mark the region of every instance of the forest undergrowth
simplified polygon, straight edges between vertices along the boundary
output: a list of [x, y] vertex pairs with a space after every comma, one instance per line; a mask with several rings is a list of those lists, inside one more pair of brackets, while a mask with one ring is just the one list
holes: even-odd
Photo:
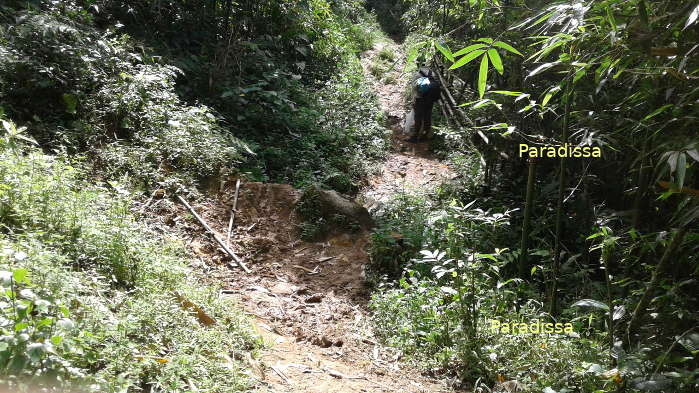
[[[421, 193], [400, 193], [379, 219], [372, 241], [376, 289], [371, 305], [378, 335], [435, 374], [455, 375], [467, 389], [478, 391], [575, 392], [691, 392], [697, 389], [697, 249], [697, 165], [696, 110], [689, 102], [697, 97], [697, 89], [684, 84], [698, 72], [691, 43], [696, 37], [697, 4], [673, 8], [670, 2], [623, 1], [517, 2], [506, 5], [496, 1], [369, 1], [381, 25], [403, 42], [410, 63], [421, 58], [440, 73], [450, 94], [442, 97], [442, 108], [435, 110], [437, 136], [431, 148], [461, 175], [435, 190]], [[520, 145], [563, 147], [567, 143], [572, 146], [598, 146], [603, 158], [529, 158], [518, 151]], [[545, 332], [545, 323], [561, 323], [559, 332]]]
[[236, 302], [196, 269], [192, 253], [179, 241], [149, 225], [135, 201], [184, 193], [195, 197], [228, 176], [292, 183], [299, 187], [315, 183], [352, 194], [387, 148], [387, 134], [373, 94], [364, 84], [358, 53], [373, 44], [372, 20], [358, 2], [335, 4], [315, 0], [310, 8], [277, 1], [218, 5], [213, 10], [178, 1], [169, 10], [140, 2], [9, 1], [0, 5], [0, 178], [0, 234], [3, 295], [0, 352], [1, 385], [17, 391], [34, 388], [119, 392], [158, 391], [247, 392], [253, 385], [245, 359], [262, 345]]
[[[573, 1], [425, 0], [214, 0], [208, 1], [10, 0], [0, 3], [0, 282], [3, 287], [0, 321], [0, 381], [11, 388], [22, 389], [31, 384], [55, 390], [65, 387], [114, 392], [248, 391], [252, 386], [242, 355], [261, 348], [239, 307], [209, 280], [198, 279], [192, 255], [181, 242], [148, 226], [134, 201], [183, 195], [197, 198], [231, 178], [329, 188], [354, 197], [369, 184], [381, 163], [393, 154], [390, 126], [409, 105], [405, 99], [383, 114], [376, 93], [363, 72], [360, 55], [388, 34], [406, 55], [404, 70], [395, 68], [402, 55], [387, 45], [368, 64], [369, 73], [383, 84], [412, 90], [405, 80], [419, 60], [439, 71], [447, 91], [435, 111], [435, 136], [426, 155], [443, 159], [453, 173], [442, 185], [417, 192], [402, 188], [411, 171], [395, 166], [390, 181], [404, 179], [399, 190], [377, 211], [370, 249], [374, 335], [432, 375], [452, 379], [455, 389], [482, 392], [696, 392], [699, 388], [699, 278], [697, 102], [699, 3], [637, 0]], [[602, 158], [526, 157], [519, 145], [598, 147]], [[561, 331], [548, 332], [538, 324], [561, 323]], [[518, 322], [528, 331], [513, 331]]]

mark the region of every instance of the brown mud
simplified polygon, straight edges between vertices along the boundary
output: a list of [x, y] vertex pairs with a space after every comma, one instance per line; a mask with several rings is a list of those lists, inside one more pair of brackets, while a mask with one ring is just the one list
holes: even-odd
[[[230, 245], [251, 270], [250, 275], [231, 265], [230, 259], [194, 220], [182, 219], [189, 213], [180, 205], [170, 217], [161, 217], [171, 230], [188, 239], [188, 245], [198, 258], [207, 277], [223, 285], [225, 295], [234, 297], [254, 320], [254, 327], [267, 344], [258, 360], [247, 358], [258, 392], [452, 392], [445, 382], [421, 374], [404, 363], [398, 350], [383, 346], [374, 338], [367, 308], [370, 294], [366, 284], [365, 271], [369, 261], [368, 248], [371, 235], [366, 231], [336, 235], [317, 243], [299, 239], [298, 220], [293, 209], [301, 194], [289, 185], [242, 182]], [[367, 67], [384, 45], [389, 45], [400, 56], [400, 47], [393, 43], [378, 43], [375, 48], [365, 53], [362, 60], [367, 76], [372, 82], [393, 130], [393, 148], [379, 172], [371, 177], [359, 198], [370, 211], [385, 203], [390, 197], [403, 190], [422, 188], [429, 191], [454, 175], [448, 167], [430, 156], [427, 143], [413, 144], [404, 142], [400, 124], [405, 114], [404, 104], [405, 76], [400, 74], [404, 66], [399, 59], [394, 70], [396, 82], [387, 83], [372, 76]], [[229, 182], [207, 200], [192, 206], [224, 240], [234, 199], [234, 182]]]

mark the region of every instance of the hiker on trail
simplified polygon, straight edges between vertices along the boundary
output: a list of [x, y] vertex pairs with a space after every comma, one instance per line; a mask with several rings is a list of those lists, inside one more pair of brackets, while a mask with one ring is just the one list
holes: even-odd
[[441, 87], [435, 72], [426, 67], [420, 67], [415, 75], [413, 79], [413, 86], [414, 98], [412, 110], [406, 119], [405, 126], [405, 131], [410, 134], [409, 142], [418, 142], [422, 136], [428, 139], [432, 137], [432, 111], [434, 103], [440, 99]]

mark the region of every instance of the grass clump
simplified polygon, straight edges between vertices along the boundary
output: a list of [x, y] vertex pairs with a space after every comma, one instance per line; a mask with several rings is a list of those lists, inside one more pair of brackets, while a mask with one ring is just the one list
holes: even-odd
[[[2, 334], [0, 341], [0, 366], [4, 370], [0, 378], [3, 384], [14, 390], [21, 390], [29, 386], [81, 389], [86, 391], [115, 392], [158, 391], [183, 392], [198, 389], [214, 392], [245, 391], [250, 384], [240, 364], [232, 360], [237, 352], [254, 350], [258, 346], [245, 319], [232, 301], [220, 295], [218, 289], [204, 284], [192, 276], [186, 251], [181, 244], [164, 239], [136, 221], [130, 210], [130, 201], [119, 184], [91, 185], [83, 181], [82, 164], [63, 157], [52, 157], [22, 145], [11, 122], [5, 121], [6, 129], [14, 129], [15, 135], [6, 132], [0, 144], [0, 223], [0, 282], [4, 290]], [[216, 323], [207, 327], [190, 311], [183, 309], [175, 293], [202, 308]]]
[[390, 48], [388, 47], [384, 47], [379, 51], [378, 56], [379, 59], [384, 61], [391, 62], [395, 61], [396, 57], [396, 53]]

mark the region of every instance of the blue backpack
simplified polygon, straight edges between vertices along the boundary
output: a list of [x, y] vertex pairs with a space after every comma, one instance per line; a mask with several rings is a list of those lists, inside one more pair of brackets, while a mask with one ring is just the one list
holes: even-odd
[[420, 95], [423, 95], [429, 91], [432, 86], [431, 87], [431, 82], [430, 78], [424, 76], [417, 79], [416, 84], [417, 90]]

